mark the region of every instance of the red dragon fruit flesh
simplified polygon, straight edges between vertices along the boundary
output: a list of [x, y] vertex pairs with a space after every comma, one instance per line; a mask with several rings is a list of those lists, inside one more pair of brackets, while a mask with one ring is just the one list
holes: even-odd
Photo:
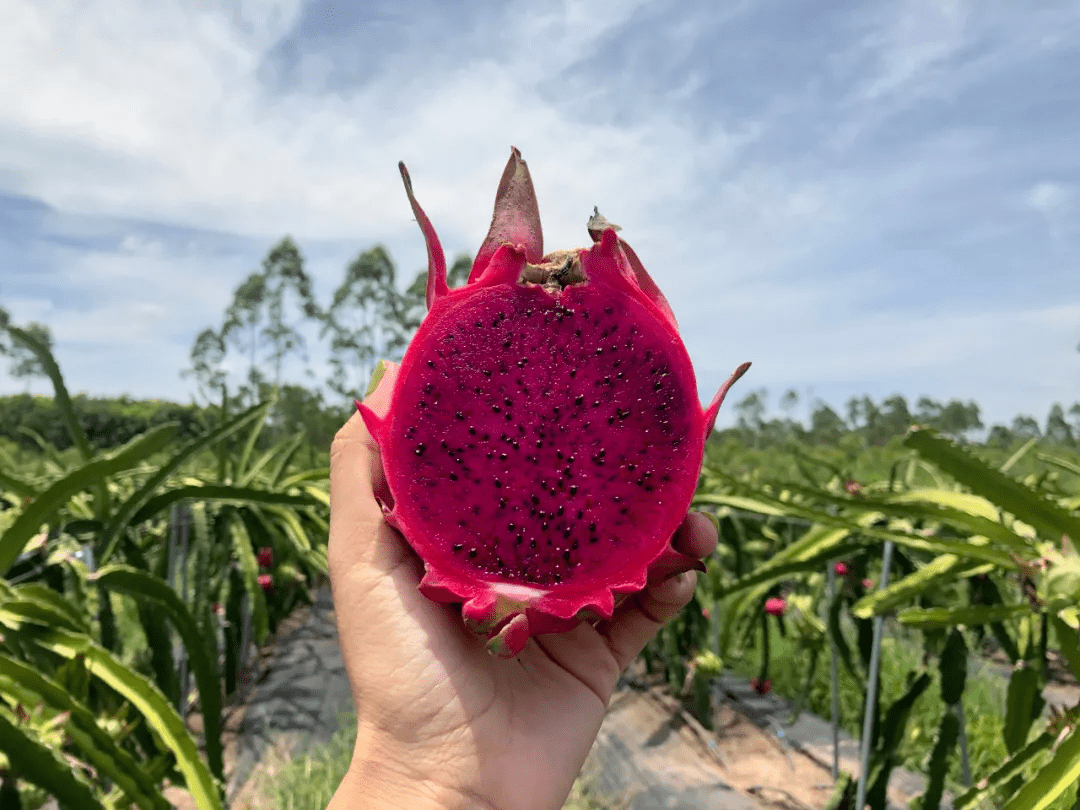
[[568, 631], [581, 621], [610, 618], [619, 599], [675, 572], [701, 567], [700, 562], [676, 551], [670, 541], [689, 508], [701, 468], [705, 443], [727, 389], [750, 365], [741, 365], [704, 410], [697, 399], [695, 376], [670, 306], [629, 246], [597, 212], [587, 223], [593, 246], [544, 253], [537, 202], [527, 166], [514, 148], [498, 188], [491, 228], [476, 257], [466, 286], [448, 289], [444, 254], [432, 225], [416, 201], [404, 164], [398, 166], [428, 249], [427, 314], [398, 367], [388, 364], [392, 394], [389, 412], [381, 416], [361, 405], [362, 417], [380, 449], [390, 495], [384, 506], [387, 522], [401, 532], [426, 565], [420, 591], [436, 602], [461, 603], [465, 622], [498, 656], [516, 656], [534, 635]]

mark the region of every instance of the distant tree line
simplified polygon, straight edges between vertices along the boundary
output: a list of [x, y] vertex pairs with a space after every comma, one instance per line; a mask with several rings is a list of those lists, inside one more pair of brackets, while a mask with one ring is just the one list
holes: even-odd
[[[855, 441], [864, 446], [883, 446], [916, 424], [933, 428], [961, 442], [969, 442], [986, 427], [982, 421], [979, 406], [973, 401], [950, 400], [943, 402], [927, 396], [919, 397], [912, 408], [902, 395], [896, 394], [878, 402], [867, 396], [849, 398], [842, 413], [819, 399], [812, 403], [808, 424], [788, 416], [767, 419], [768, 390], [759, 387], [732, 405], [737, 420], [733, 427], [720, 431], [720, 438], [735, 438], [748, 445], [763, 449], [794, 441], [812, 445], [838, 445], [842, 440]], [[1043, 421], [1028, 415], [1017, 415], [1009, 425], [995, 424], [990, 426], [984, 440], [990, 446], [1005, 448], [1032, 438], [1040, 438], [1051, 444], [1073, 448], [1080, 447], [1080, 400], [1067, 407], [1054, 403]], [[781, 410], [788, 414], [799, 404], [798, 391], [789, 388], [782, 396], [779, 403]]]

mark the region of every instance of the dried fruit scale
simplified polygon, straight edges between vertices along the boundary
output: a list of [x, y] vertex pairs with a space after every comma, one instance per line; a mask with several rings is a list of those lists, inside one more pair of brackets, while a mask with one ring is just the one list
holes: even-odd
[[593, 246], [544, 254], [538, 208], [529, 170], [514, 148], [497, 191], [492, 225], [463, 288], [448, 289], [444, 253], [430, 221], [417, 203], [404, 164], [399, 165], [410, 203], [426, 240], [429, 262], [426, 296], [429, 311], [398, 366], [388, 364], [392, 394], [389, 412], [381, 415], [361, 405], [364, 421], [379, 447], [391, 498], [383, 505], [387, 522], [401, 532], [426, 565], [420, 591], [437, 602], [461, 603], [464, 622], [499, 656], [516, 656], [533, 635], [568, 631], [581, 621], [610, 618], [619, 599], [673, 573], [702, 566], [673, 548], [671, 538], [689, 508], [701, 468], [705, 442], [727, 390], [750, 366], [740, 366], [704, 410], [697, 399], [695, 376], [670, 306], [631, 248], [597, 212], [587, 224]]

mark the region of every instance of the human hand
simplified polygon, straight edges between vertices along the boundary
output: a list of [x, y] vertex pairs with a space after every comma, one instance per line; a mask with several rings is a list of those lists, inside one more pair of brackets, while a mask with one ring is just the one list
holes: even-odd
[[[685, 572], [624, 599], [609, 622], [583, 623], [570, 632], [535, 636], [514, 660], [497, 659], [464, 626], [458, 606], [434, 603], [417, 590], [424, 566], [402, 537], [385, 523], [375, 494], [387, 490], [378, 448], [357, 412], [336, 435], [331, 452], [331, 511], [329, 565], [340, 643], [358, 717], [357, 741], [349, 769], [328, 810], [383, 808], [478, 810], [557, 810], [561, 808], [597, 734], [618, 677], [665, 622], [687, 604], [695, 591], [696, 573]], [[700, 560], [714, 551], [718, 537], [709, 517], [691, 512], [675, 534], [675, 547]], [[365, 404], [380, 414], [387, 411], [394, 373], [387, 373]]]

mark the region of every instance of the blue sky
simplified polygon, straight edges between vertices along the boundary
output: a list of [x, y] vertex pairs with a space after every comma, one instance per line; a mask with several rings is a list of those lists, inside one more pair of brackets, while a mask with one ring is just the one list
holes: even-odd
[[[699, 2], [389, 2], [239, 2], [6, 0], [0, 50], [0, 302], [18, 322], [48, 322], [72, 390], [188, 400], [193, 384], [180, 377], [196, 332], [219, 321], [234, 288], [286, 232], [297, 240], [324, 301], [356, 252], [384, 243], [407, 279], [425, 264], [424, 245], [402, 191], [395, 163], [403, 159], [449, 254], [475, 251], [488, 227], [495, 187], [511, 143], [522, 149], [536, 183], [548, 249], [585, 244], [584, 223], [596, 204], [630, 242], [674, 305], [706, 400], [739, 361], [755, 361], [741, 388], [768, 387], [774, 404], [788, 387], [839, 406], [851, 395], [976, 399], [988, 423], [1080, 400], [1080, 8], [1073, 2]], [[23, 390], [24, 384], [0, 375], [0, 393]]]

